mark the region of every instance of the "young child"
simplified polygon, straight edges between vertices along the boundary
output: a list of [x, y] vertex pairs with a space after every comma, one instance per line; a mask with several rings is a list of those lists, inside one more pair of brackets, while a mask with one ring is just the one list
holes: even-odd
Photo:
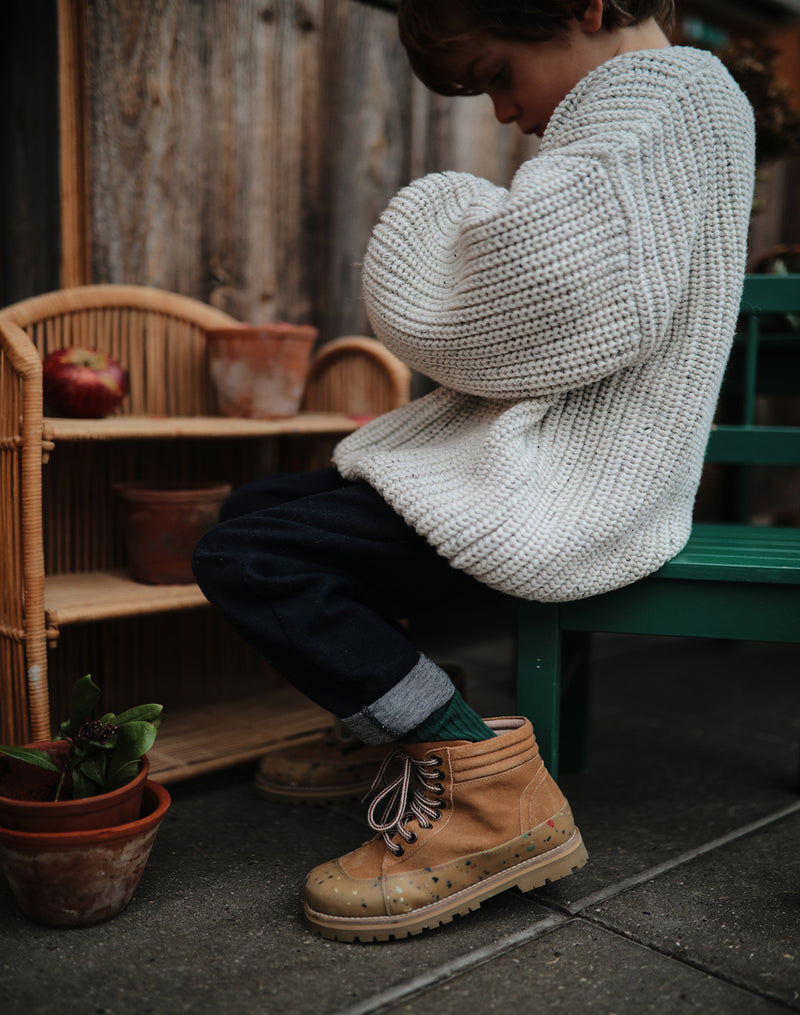
[[337, 445], [334, 469], [263, 479], [237, 492], [196, 552], [195, 573], [207, 596], [288, 680], [341, 719], [349, 731], [370, 745], [398, 741], [399, 776], [378, 792], [367, 817], [377, 836], [350, 854], [312, 870], [306, 885], [305, 915], [317, 932], [341, 940], [388, 940], [444, 923], [512, 885], [527, 891], [582, 867], [587, 855], [566, 800], [541, 763], [530, 723], [522, 718], [481, 719], [461, 698], [446, 673], [413, 647], [397, 619], [446, 601], [461, 602], [483, 586], [535, 601], [565, 601], [603, 593], [648, 575], [680, 550], [688, 537], [704, 449], [734, 329], [742, 282], [753, 179], [754, 141], [751, 108], [718, 60], [707, 52], [671, 46], [665, 33], [673, 14], [671, 0], [419, 0], [400, 0], [400, 34], [417, 76], [441, 94], [489, 95], [499, 120], [543, 137], [539, 153], [519, 169], [508, 191], [465, 173], [439, 173], [416, 181], [396, 195], [374, 230], [363, 265], [364, 297], [376, 335], [400, 358], [441, 385], [435, 391], [366, 425]]

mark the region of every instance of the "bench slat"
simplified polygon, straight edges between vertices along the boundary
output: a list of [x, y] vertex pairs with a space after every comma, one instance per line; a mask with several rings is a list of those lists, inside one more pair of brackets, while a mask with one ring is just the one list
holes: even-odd
[[742, 525], [696, 524], [685, 548], [657, 572], [658, 577], [677, 578], [720, 579], [730, 581], [752, 581], [800, 584], [800, 529], [759, 527]]

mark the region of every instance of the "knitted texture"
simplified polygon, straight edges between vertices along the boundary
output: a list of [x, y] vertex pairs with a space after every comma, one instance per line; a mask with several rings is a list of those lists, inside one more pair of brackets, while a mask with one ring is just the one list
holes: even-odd
[[370, 239], [363, 270], [364, 297], [375, 333], [395, 355], [440, 384], [436, 390], [366, 425], [336, 446], [335, 463], [346, 478], [366, 480], [455, 567], [508, 594], [543, 601], [578, 599], [626, 585], [657, 569], [686, 543], [707, 440], [741, 297], [753, 179], [754, 143], [751, 107], [719, 61], [708, 52], [675, 47], [620, 55], [588, 74], [559, 105], [546, 131], [538, 155], [519, 168], [508, 190], [463, 173], [432, 174], [403, 189], [384, 212]]
[[479, 742], [494, 737], [495, 733], [464, 700], [460, 693], [456, 690], [450, 700], [430, 714], [426, 719], [403, 735], [401, 739], [403, 743], [422, 743], [461, 740], [472, 742]]

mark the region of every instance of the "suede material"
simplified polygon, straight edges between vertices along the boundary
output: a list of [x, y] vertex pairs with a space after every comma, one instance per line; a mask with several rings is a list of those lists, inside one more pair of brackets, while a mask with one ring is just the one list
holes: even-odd
[[[510, 871], [532, 858], [555, 850], [569, 841], [575, 830], [570, 805], [566, 803], [558, 813], [534, 829], [500, 845], [436, 865], [406, 869], [401, 863], [392, 874], [385, 869], [380, 876], [354, 877], [349, 863], [355, 853], [316, 868], [309, 877], [306, 899], [311, 908], [334, 916], [352, 917], [384, 915], [391, 916], [410, 912], [443, 899], [501, 872]], [[376, 866], [380, 864], [385, 848], [381, 840], [373, 840], [356, 852], [360, 854], [358, 866], [366, 871], [370, 861]]]
[[317, 912], [349, 917], [391, 915], [421, 907], [565, 844], [576, 831], [568, 802], [543, 766], [530, 722], [520, 719], [487, 720], [498, 736], [478, 743], [452, 742], [407, 745], [408, 752], [418, 759], [441, 758], [443, 797], [430, 794], [430, 799], [444, 799], [447, 804], [440, 817], [426, 830], [412, 818], [405, 826], [417, 836], [415, 843], [407, 843], [397, 834], [393, 841], [404, 846], [403, 856], [396, 856], [379, 836], [341, 858], [315, 868], [308, 877], [305, 900]]

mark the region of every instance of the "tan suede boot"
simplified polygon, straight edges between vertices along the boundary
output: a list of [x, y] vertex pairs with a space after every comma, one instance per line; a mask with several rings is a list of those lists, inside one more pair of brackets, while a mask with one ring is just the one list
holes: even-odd
[[524, 718], [487, 719], [497, 737], [478, 743], [459, 741], [407, 745], [397, 750], [380, 771], [385, 776], [393, 759], [400, 763], [400, 774], [377, 795], [369, 810], [369, 823], [378, 835], [353, 852], [314, 869], [307, 877], [304, 912], [313, 929], [326, 937], [344, 941], [383, 941], [421, 932], [478, 908], [482, 901], [515, 885], [525, 892], [568, 875], [586, 864], [587, 854], [567, 801], [543, 765], [530, 722]]

